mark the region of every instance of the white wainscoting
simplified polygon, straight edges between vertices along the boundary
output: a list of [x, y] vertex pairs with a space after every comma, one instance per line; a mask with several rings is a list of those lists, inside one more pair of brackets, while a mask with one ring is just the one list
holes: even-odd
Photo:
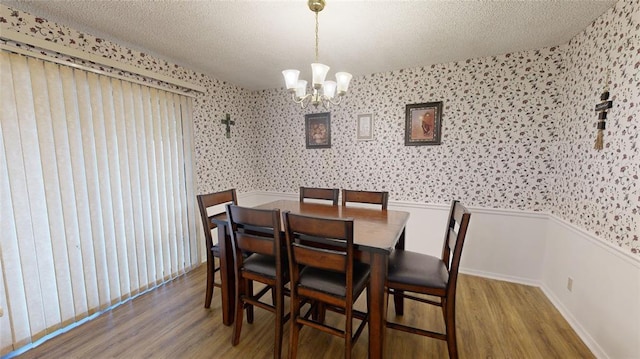
[[[541, 279], [541, 288], [598, 358], [627, 359], [640, 359], [640, 259], [617, 248], [553, 215], [549, 215], [547, 226], [546, 248]], [[567, 277], [573, 278], [573, 291], [567, 289]]]
[[[549, 299], [557, 308], [598, 358], [625, 359], [640, 359], [640, 259], [609, 244], [553, 215], [537, 212], [469, 207], [473, 213], [460, 269], [464, 273], [540, 287]], [[411, 213], [406, 232], [406, 249], [436, 256], [440, 255], [449, 206], [391, 201], [388, 209], [407, 211]], [[280, 199], [298, 200], [298, 194], [256, 191], [238, 195], [240, 205], [252, 206]], [[572, 292], [567, 289], [568, 276], [573, 279]]]

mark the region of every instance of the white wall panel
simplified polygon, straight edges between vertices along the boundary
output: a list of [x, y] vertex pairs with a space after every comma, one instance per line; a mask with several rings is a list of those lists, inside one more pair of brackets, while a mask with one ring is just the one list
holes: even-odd
[[[597, 356], [612, 358], [640, 358], [640, 261], [617, 248], [551, 215], [548, 224], [547, 243], [544, 258], [541, 286], [547, 295]], [[569, 276], [573, 279], [573, 286], [570, 292], [566, 286]]]

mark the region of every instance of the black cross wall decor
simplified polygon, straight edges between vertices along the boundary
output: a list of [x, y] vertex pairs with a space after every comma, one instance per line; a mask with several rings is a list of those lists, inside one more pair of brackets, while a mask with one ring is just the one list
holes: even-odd
[[222, 120], [221, 121], [222, 124], [226, 126], [225, 131], [225, 136], [226, 138], [230, 138], [230, 130], [231, 130], [230, 126], [235, 125], [235, 121], [232, 121], [230, 117], [230, 114], [226, 114], [226, 118]]

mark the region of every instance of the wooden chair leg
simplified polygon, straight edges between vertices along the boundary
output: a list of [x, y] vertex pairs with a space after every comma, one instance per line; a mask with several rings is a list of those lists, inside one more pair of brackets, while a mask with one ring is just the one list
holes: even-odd
[[319, 302], [317, 306], [317, 318], [316, 320], [321, 323], [324, 323], [325, 321], [326, 311], [326, 307], [324, 303], [320, 302]]
[[277, 297], [278, 295], [275, 287], [271, 287], [272, 304], [275, 306], [276, 305]]
[[458, 359], [457, 340], [456, 334], [455, 317], [455, 302], [456, 301], [452, 300], [447, 303], [445, 313], [446, 338], [449, 355], [449, 359]]
[[213, 295], [214, 284], [215, 272], [215, 265], [213, 257], [211, 254], [208, 254], [207, 259], [207, 276], [206, 293], [204, 307], [208, 309], [210, 307]]
[[239, 343], [240, 338], [243, 319], [243, 311], [245, 304], [242, 299], [246, 292], [245, 282], [240, 280], [236, 288], [235, 309], [235, 315], [233, 336], [232, 341], [232, 345], [235, 346]]
[[351, 359], [352, 345], [353, 344], [352, 339], [352, 329], [353, 323], [352, 312], [352, 308], [348, 304], [346, 309], [345, 307], [345, 320], [346, 320], [344, 333], [345, 337], [345, 356], [344, 354], [345, 359]]
[[289, 355], [289, 359], [296, 359], [297, 355], [299, 332], [301, 325], [297, 323], [297, 319], [299, 318], [300, 314], [300, 304], [298, 301], [298, 299], [292, 296], [290, 303], [291, 308], [290, 309], [291, 313], [290, 322], [290, 332]]
[[396, 315], [401, 316], [404, 314], [404, 291], [402, 291], [396, 290], [393, 296], [394, 298], [394, 306]]
[[275, 307], [275, 323], [276, 321], [275, 334], [274, 359], [281, 359], [282, 344], [283, 330], [284, 322], [283, 324], [284, 310], [284, 296], [281, 288], [277, 289], [272, 289], [272, 293], [275, 292], [276, 294], [274, 303]]
[[[248, 305], [246, 309], [247, 311], [247, 322], [252, 325], [254, 318], [254, 309], [253, 305]], [[253, 281], [249, 280], [246, 280], [246, 291], [247, 295], [252, 296], [253, 296], [254, 292], [253, 291]]]

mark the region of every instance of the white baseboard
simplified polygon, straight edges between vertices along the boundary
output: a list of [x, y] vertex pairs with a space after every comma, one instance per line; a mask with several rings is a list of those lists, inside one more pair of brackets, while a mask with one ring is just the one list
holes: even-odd
[[507, 275], [498, 273], [494, 273], [468, 268], [460, 267], [459, 272], [464, 274], [476, 276], [489, 279], [493, 279], [512, 283], [525, 285], [537, 287], [541, 287], [540, 281], [527, 278], [520, 277]]
[[568, 323], [585, 344], [589, 348], [596, 358], [603, 359], [609, 359], [609, 357], [603, 349], [597, 342], [564, 305], [562, 302], [549, 288], [542, 284], [539, 287]]

